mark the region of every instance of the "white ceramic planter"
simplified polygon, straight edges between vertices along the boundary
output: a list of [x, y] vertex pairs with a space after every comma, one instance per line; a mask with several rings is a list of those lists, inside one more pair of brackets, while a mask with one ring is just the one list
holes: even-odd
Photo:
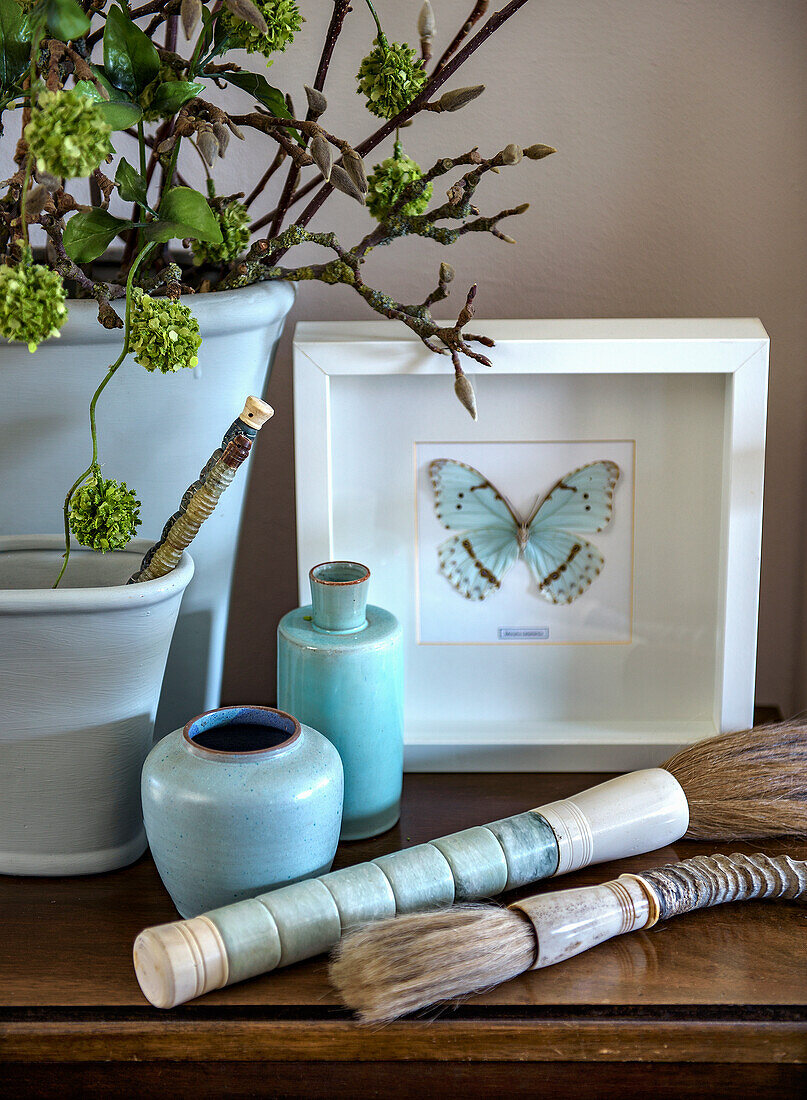
[[140, 770], [152, 743], [154, 721], [166, 660], [182, 597], [195, 569], [187, 552], [173, 572], [155, 581], [125, 585], [150, 542], [135, 539], [126, 551], [103, 555], [80, 549], [74, 550], [66, 576], [56, 592], [50, 588], [59, 570], [63, 548], [57, 536], [0, 537], [0, 873], [45, 875], [101, 872], [123, 866], [138, 858], [146, 848], [140, 801]]
[[[198, 368], [170, 375], [150, 374], [130, 358], [101, 397], [98, 408], [99, 442], [104, 475], [128, 482], [142, 500], [140, 535], [155, 541], [170, 516], [250, 394], [261, 396], [286, 316], [294, 300], [294, 287], [285, 283], [267, 283], [238, 290], [185, 298], [198, 319], [203, 340]], [[60, 338], [43, 343], [33, 356], [24, 345], [0, 344], [0, 536], [60, 531], [64, 492], [87, 463], [90, 452], [87, 406], [91, 395], [120, 346], [121, 331], [106, 331], [97, 322], [94, 302], [71, 302], [69, 316]], [[197, 573], [186, 595], [170, 653], [156, 728], [159, 736], [185, 724], [193, 715], [218, 707], [231, 583], [250, 465], [246, 464], [219, 503], [214, 520], [204, 525], [192, 548]]]

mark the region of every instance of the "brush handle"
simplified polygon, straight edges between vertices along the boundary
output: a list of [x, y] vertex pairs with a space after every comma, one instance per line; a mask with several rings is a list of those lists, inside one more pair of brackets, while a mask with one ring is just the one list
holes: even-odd
[[228, 443], [220, 457], [206, 471], [204, 479], [195, 490], [183, 499], [182, 506], [167, 528], [158, 544], [149, 550], [141, 563], [140, 570], [132, 577], [132, 583], [141, 582], [158, 578], [170, 572], [176, 567], [183, 552], [195, 538], [201, 526], [215, 509], [222, 494], [230, 485], [238, 469], [248, 456], [252, 442], [244, 435], [237, 435]]
[[163, 576], [175, 568], [183, 551], [195, 537], [201, 525], [214, 510], [221, 495], [231, 482], [237, 469], [247, 457], [258, 431], [274, 414], [272, 407], [257, 397], [249, 396], [246, 401], [243, 410], [225, 433], [220, 447], [214, 451], [197, 479], [183, 494], [179, 508], [166, 522], [160, 538], [145, 554], [138, 569], [126, 583], [138, 583]]
[[732, 855], [715, 854], [709, 857], [700, 856], [642, 873], [639, 878], [658, 897], [659, 919], [666, 919], [698, 909], [735, 901], [770, 898], [775, 899], [796, 899], [807, 895], [807, 861], [794, 860], [786, 855], [771, 857], [758, 853], [750, 856], [737, 853]]
[[209, 991], [330, 950], [348, 929], [374, 920], [450, 906], [453, 902], [479, 900], [592, 862], [628, 856], [674, 842], [686, 832], [688, 817], [687, 801], [678, 782], [664, 769], [649, 769], [611, 780], [577, 796], [485, 825], [478, 826], [317, 878], [295, 883], [188, 920], [145, 930], [135, 942], [135, 970], [146, 997], [158, 1007], [168, 1008]]
[[539, 807], [535, 811], [549, 823], [558, 841], [559, 857], [555, 875], [565, 874], [591, 864], [623, 858], [660, 848], [683, 837], [689, 825], [689, 808], [686, 796], [678, 781], [665, 769], [655, 768], [624, 774], [572, 797]]
[[791, 899], [807, 896], [807, 861], [796, 861], [787, 856], [769, 857], [761, 853], [750, 856], [740, 854], [697, 857], [639, 874], [624, 874], [616, 880], [593, 886], [554, 892], [525, 899], [511, 905], [528, 916], [536, 932], [537, 950], [533, 969], [549, 966], [574, 956], [608, 939], [634, 930], [650, 928], [658, 921], [705, 907], [731, 902], [762, 898]]

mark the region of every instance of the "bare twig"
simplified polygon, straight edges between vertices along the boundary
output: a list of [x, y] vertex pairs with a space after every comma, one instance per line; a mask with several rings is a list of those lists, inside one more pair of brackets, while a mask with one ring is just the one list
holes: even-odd
[[248, 208], [263, 191], [268, 182], [286, 159], [286, 151], [281, 147], [279, 147], [272, 161], [261, 178], [257, 183], [243, 203]]
[[[341, 33], [345, 19], [350, 9], [350, 0], [334, 0], [334, 5], [313, 86], [316, 91], [323, 92], [328, 70], [336, 43]], [[279, 232], [289, 208], [299, 179], [300, 169], [296, 162], [290, 165], [277, 207], [271, 220], [270, 236], [274, 236]], [[309, 109], [306, 117], [309, 121], [314, 119], [314, 113]]]
[[439, 72], [456, 52], [477, 22], [485, 16], [490, 4], [490, 0], [476, 0], [471, 12], [435, 65], [433, 72], [435, 74]]

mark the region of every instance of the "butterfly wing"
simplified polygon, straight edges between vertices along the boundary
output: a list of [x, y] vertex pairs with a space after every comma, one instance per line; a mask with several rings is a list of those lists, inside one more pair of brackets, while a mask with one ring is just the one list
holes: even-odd
[[463, 532], [445, 541], [438, 549], [438, 561], [441, 572], [467, 599], [482, 600], [500, 587], [502, 579], [515, 562], [519, 554], [518, 535], [519, 524], [510, 506], [496, 488], [473, 467], [451, 459], [438, 459], [430, 462], [429, 471], [434, 491], [437, 517], [446, 529]]
[[585, 592], [604, 566], [604, 558], [598, 549], [581, 536], [558, 530], [549, 530], [538, 532], [531, 530], [524, 551], [524, 557], [542, 596], [550, 602], [556, 604], [569, 604]]
[[519, 554], [518, 542], [513, 532], [490, 528], [480, 530], [473, 534], [469, 532], [459, 534], [445, 541], [438, 549], [438, 558], [440, 570], [450, 583], [468, 599], [480, 601], [500, 588], [503, 577], [515, 562]]
[[536, 508], [529, 521], [531, 531], [539, 528], [543, 531], [558, 530], [588, 534], [602, 531], [612, 517], [614, 490], [620, 475], [620, 470], [617, 464], [607, 459], [583, 466], [560, 479]]
[[613, 494], [621, 471], [616, 464], [606, 460], [581, 467], [559, 480], [536, 509], [529, 523], [529, 533], [524, 555], [542, 596], [554, 604], [571, 603], [587, 590], [605, 564], [601, 552], [581, 535], [601, 531], [610, 522], [613, 512]]
[[516, 532], [519, 525], [510, 505], [494, 486], [479, 471], [464, 463], [449, 459], [436, 459], [429, 464], [429, 472], [435, 495], [436, 516], [447, 529], [476, 531], [481, 528], [494, 528]]

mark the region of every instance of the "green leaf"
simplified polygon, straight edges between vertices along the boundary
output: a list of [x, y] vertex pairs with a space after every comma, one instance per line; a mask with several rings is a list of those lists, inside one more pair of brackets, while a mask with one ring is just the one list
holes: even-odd
[[63, 237], [64, 247], [70, 257], [77, 263], [86, 263], [100, 256], [116, 236], [122, 231], [131, 227], [132, 222], [114, 217], [105, 210], [95, 209], [91, 211], [77, 213], [67, 223]]
[[151, 241], [165, 242], [175, 238], [188, 237], [214, 244], [220, 244], [222, 240], [221, 230], [217, 219], [202, 194], [188, 187], [175, 187], [166, 192], [160, 204], [157, 221], [149, 224], [145, 231], [146, 238]]
[[115, 180], [120, 197], [125, 201], [137, 203], [142, 206], [147, 206], [147, 186], [146, 179], [132, 166], [127, 162], [125, 158], [121, 158], [116, 174]]
[[106, 92], [111, 102], [119, 102], [130, 103], [131, 101], [127, 94], [114, 86], [109, 79], [102, 66], [91, 64], [90, 66], [97, 80]]
[[149, 109], [163, 116], [170, 116], [177, 112], [183, 105], [204, 90], [204, 85], [200, 83], [192, 83], [184, 81], [168, 81], [159, 86], [154, 96]]
[[[201, 10], [202, 26], [202, 30], [200, 34], [200, 41], [197, 50], [197, 56], [201, 58], [205, 56], [213, 39], [213, 34], [212, 17], [210, 11], [203, 5]], [[217, 28], [220, 21], [217, 18], [216, 23]]]
[[142, 117], [142, 109], [134, 103], [100, 101], [100, 104], [105, 120], [112, 130], [123, 130], [137, 123]]
[[[280, 90], [270, 85], [262, 75], [244, 71], [240, 72], [222, 74], [228, 82], [250, 94], [279, 118], [292, 118], [286, 104], [284, 96]], [[299, 133], [289, 126], [288, 132], [299, 144], [305, 145]]]
[[103, 37], [103, 53], [105, 73], [114, 85], [131, 95], [139, 94], [159, 73], [160, 64], [157, 50], [149, 39], [120, 8], [112, 6], [108, 12]]
[[30, 59], [30, 38], [26, 31], [21, 10], [13, 0], [0, 0], [0, 90], [10, 90], [27, 67]]
[[90, 19], [75, 0], [48, 0], [46, 11], [47, 27], [53, 37], [65, 42], [83, 37], [88, 31], [90, 27]]
[[[112, 130], [122, 130], [137, 123], [142, 116], [142, 110], [138, 105], [128, 100], [125, 96], [114, 101], [107, 100], [92, 81], [82, 80], [75, 83], [75, 89], [98, 102], [105, 120]], [[119, 98], [121, 93], [116, 91]]]

